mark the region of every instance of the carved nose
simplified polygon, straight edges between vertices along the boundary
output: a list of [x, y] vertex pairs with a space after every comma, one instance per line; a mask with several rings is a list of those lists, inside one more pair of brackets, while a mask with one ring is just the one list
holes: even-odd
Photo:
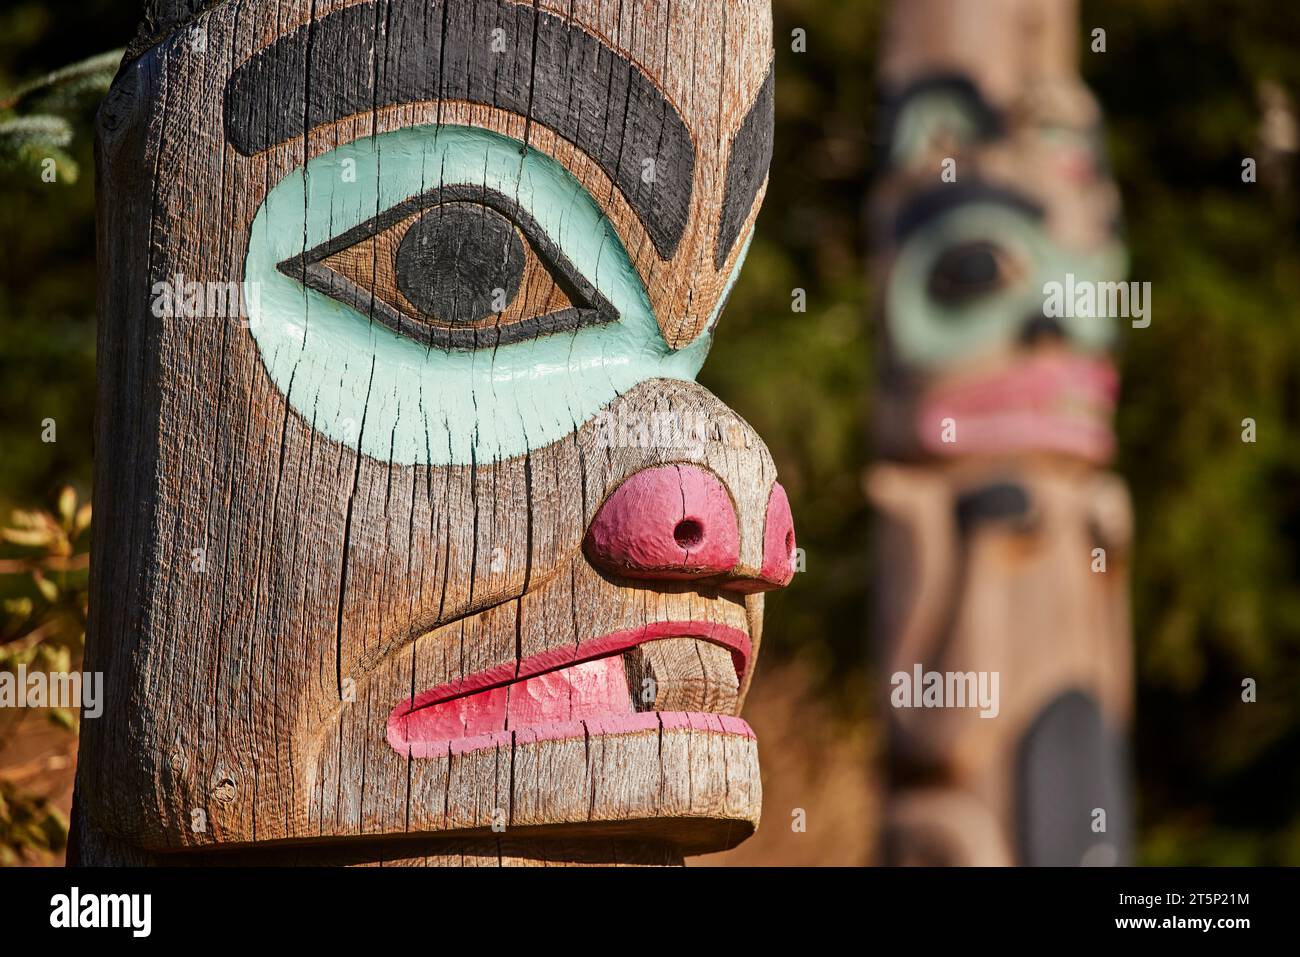
[[1033, 312], [1027, 316], [1021, 328], [1020, 338], [1024, 345], [1034, 345], [1046, 340], [1060, 340], [1065, 338], [1065, 333], [1060, 323], [1053, 317], [1044, 316], [1041, 312]]
[[771, 583], [770, 587], [785, 587], [793, 579], [796, 542], [792, 514], [787, 494], [779, 482], [773, 484], [770, 494], [765, 521], [763, 564], [760, 579]]
[[763, 561], [760, 570], [741, 565], [739, 523], [730, 494], [717, 475], [697, 467], [683, 464], [651, 468], [632, 474], [609, 496], [592, 521], [585, 540], [586, 556], [599, 568], [616, 576], [641, 579], [682, 580], [716, 579], [717, 587], [744, 592], [764, 591], [786, 585], [792, 575], [793, 530], [787, 498], [778, 484], [773, 487], [765, 517]]

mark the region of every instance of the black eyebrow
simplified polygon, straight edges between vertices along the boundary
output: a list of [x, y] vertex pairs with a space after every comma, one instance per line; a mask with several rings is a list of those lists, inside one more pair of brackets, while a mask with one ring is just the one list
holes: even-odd
[[773, 151], [774, 119], [774, 70], [770, 65], [765, 81], [733, 139], [729, 153], [723, 204], [714, 254], [714, 268], [721, 269], [733, 247], [749, 214], [758, 191], [768, 173]]
[[897, 214], [892, 225], [893, 240], [901, 242], [918, 229], [942, 215], [956, 208], [978, 202], [995, 204], [1013, 209], [1037, 220], [1044, 218], [1046, 212], [1042, 206], [1018, 192], [977, 180], [967, 180], [961, 183], [938, 185], [919, 194], [904, 204]]
[[[692, 198], [695, 152], [689, 129], [677, 110], [642, 70], [589, 33], [561, 18], [530, 6], [500, 0], [391, 0], [382, 7], [375, 3], [349, 6], [284, 36], [236, 68], [224, 89], [225, 138], [243, 155], [253, 155], [325, 124], [383, 107], [434, 100], [457, 100], [496, 107], [532, 119], [578, 146], [615, 182], [644, 226], [661, 258], [671, 260], [685, 231]], [[492, 52], [496, 29], [504, 30], [504, 52]], [[653, 160], [652, 176], [643, 175], [646, 160]]]

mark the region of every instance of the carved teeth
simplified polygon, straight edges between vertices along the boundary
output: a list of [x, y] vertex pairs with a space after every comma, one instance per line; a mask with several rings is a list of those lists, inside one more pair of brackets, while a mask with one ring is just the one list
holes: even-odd
[[711, 642], [693, 637], [677, 637], [650, 641], [628, 651], [623, 657], [633, 706], [636, 711], [690, 711], [732, 715], [738, 711], [739, 683], [731, 650]]

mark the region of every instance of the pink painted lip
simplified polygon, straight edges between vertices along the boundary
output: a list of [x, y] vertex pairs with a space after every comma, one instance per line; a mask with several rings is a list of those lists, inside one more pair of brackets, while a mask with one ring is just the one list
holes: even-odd
[[747, 723], [738, 717], [690, 712], [637, 712], [632, 709], [621, 654], [645, 642], [672, 637], [695, 637], [730, 649], [738, 677], [744, 677], [753, 648], [747, 632], [714, 622], [680, 621], [656, 623], [533, 655], [518, 664], [506, 663], [428, 690], [394, 708], [387, 721], [387, 742], [401, 754], [420, 758], [462, 753], [505, 744], [674, 727], [689, 727], [754, 737]]
[[[1118, 377], [1113, 365], [1107, 360], [1064, 354], [1047, 354], [993, 374], [941, 385], [925, 398], [915, 422], [922, 445], [929, 453], [944, 456], [986, 453], [992, 454], [1037, 451], [1056, 452], [1100, 463], [1108, 462], [1114, 455], [1115, 441], [1110, 422], [1117, 401]], [[943, 442], [943, 421], [950, 418], [956, 423], [956, 442]]]

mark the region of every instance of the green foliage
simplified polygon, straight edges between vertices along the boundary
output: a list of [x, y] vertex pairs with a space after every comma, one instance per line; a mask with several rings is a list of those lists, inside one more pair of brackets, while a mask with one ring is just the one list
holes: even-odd
[[[51, 489], [69, 481], [87, 489], [90, 476], [90, 437], [94, 398], [94, 178], [77, 174], [91, 165], [90, 117], [120, 59], [120, 52], [91, 56], [106, 36], [125, 41], [134, 27], [131, 5], [98, 0], [75, 3], [8, 3], [0, 15], [0, 298], [0, 515], [16, 505], [43, 500]], [[80, 666], [85, 630], [89, 504], [80, 505], [73, 488], [60, 491], [53, 511], [19, 509], [0, 533], [0, 670], [69, 670]], [[67, 821], [46, 792], [44, 765], [0, 763], [0, 865], [46, 861], [66, 844]], [[47, 720], [72, 737], [78, 716], [62, 709], [0, 711], [0, 754], [8, 755], [38, 721]], [[58, 442], [42, 442], [43, 420], [56, 420]], [[42, 180], [45, 158], [54, 160], [55, 182]], [[51, 72], [51, 67], [78, 60], [72, 67]]]
[[96, 55], [22, 84], [14, 92], [0, 100], [0, 108], [17, 110], [29, 107], [39, 112], [59, 112], [68, 111], [99, 99], [105, 94], [121, 62], [123, 51], [119, 49]]
[[[13, 507], [42, 500], [56, 487], [69, 481], [85, 490], [90, 480], [90, 446], [94, 399], [94, 176], [66, 177], [71, 165], [56, 156], [56, 182], [42, 181], [39, 155], [0, 164], [0, 408], [0, 516]], [[0, 120], [46, 116], [72, 127], [73, 137], [60, 148], [79, 170], [92, 168], [91, 120], [96, 103], [90, 87], [102, 88], [112, 54], [94, 55], [108, 43], [122, 44], [134, 30], [139, 8], [112, 0], [19, 0], [0, 6]], [[42, 442], [43, 421], [49, 417], [57, 423], [58, 442]], [[67, 71], [55, 69], [71, 61], [78, 64]]]
[[119, 50], [95, 56], [24, 84], [8, 95], [0, 97], [0, 166], [16, 172], [27, 171], [47, 181], [51, 178], [49, 167], [52, 163], [53, 182], [75, 182], [79, 174], [79, 165], [66, 150], [73, 138], [73, 127], [64, 114], [73, 113], [88, 102], [100, 99], [107, 90], [123, 53]]
[[60, 851], [66, 846], [69, 824], [59, 809], [52, 804], [48, 798], [25, 792], [0, 778], [0, 866], [11, 866], [22, 861], [40, 860], [40, 855]]
[[[1231, 2], [1211, 5], [1109, 0], [1084, 4], [1085, 23], [1107, 27], [1108, 53], [1083, 56], [1083, 68], [1106, 110], [1116, 175], [1123, 189], [1134, 279], [1152, 282], [1152, 327], [1128, 335], [1119, 426], [1122, 471], [1134, 494], [1138, 538], [1133, 571], [1134, 624], [1139, 679], [1137, 765], [1144, 858], [1149, 863], [1300, 863], [1300, 438], [1300, 209], [1295, 155], [1270, 158], [1261, 137], [1261, 88], [1276, 83], [1300, 104], [1300, 21], [1286, 3]], [[1280, 175], [1243, 184], [1241, 160], [1249, 156]], [[1258, 682], [1258, 702], [1242, 702], [1242, 680]], [[1242, 442], [1243, 418], [1257, 422], [1257, 442]]]
[[39, 175], [47, 175], [46, 164], [52, 164], [52, 176], [65, 182], [75, 182], [79, 174], [79, 166], [65, 150], [72, 138], [72, 128], [64, 119], [52, 116], [33, 116], [0, 120], [0, 166], [16, 171], [30, 171]]
[[[0, 672], [17, 673], [20, 666], [28, 673], [39, 670], [65, 673], [80, 667], [84, 645], [87, 604], [87, 542], [91, 520], [90, 503], [79, 503], [75, 490], [67, 486], [60, 491], [54, 511], [18, 510], [12, 514], [9, 525], [0, 529], [4, 552], [0, 562]], [[41, 860], [41, 855], [61, 850], [67, 837], [67, 821], [46, 796], [24, 786], [25, 768], [0, 770], [0, 867], [24, 860]], [[34, 712], [22, 708], [0, 712], [0, 750], [15, 738]], [[77, 714], [63, 708], [47, 709], [48, 720], [72, 734], [77, 731]]]

